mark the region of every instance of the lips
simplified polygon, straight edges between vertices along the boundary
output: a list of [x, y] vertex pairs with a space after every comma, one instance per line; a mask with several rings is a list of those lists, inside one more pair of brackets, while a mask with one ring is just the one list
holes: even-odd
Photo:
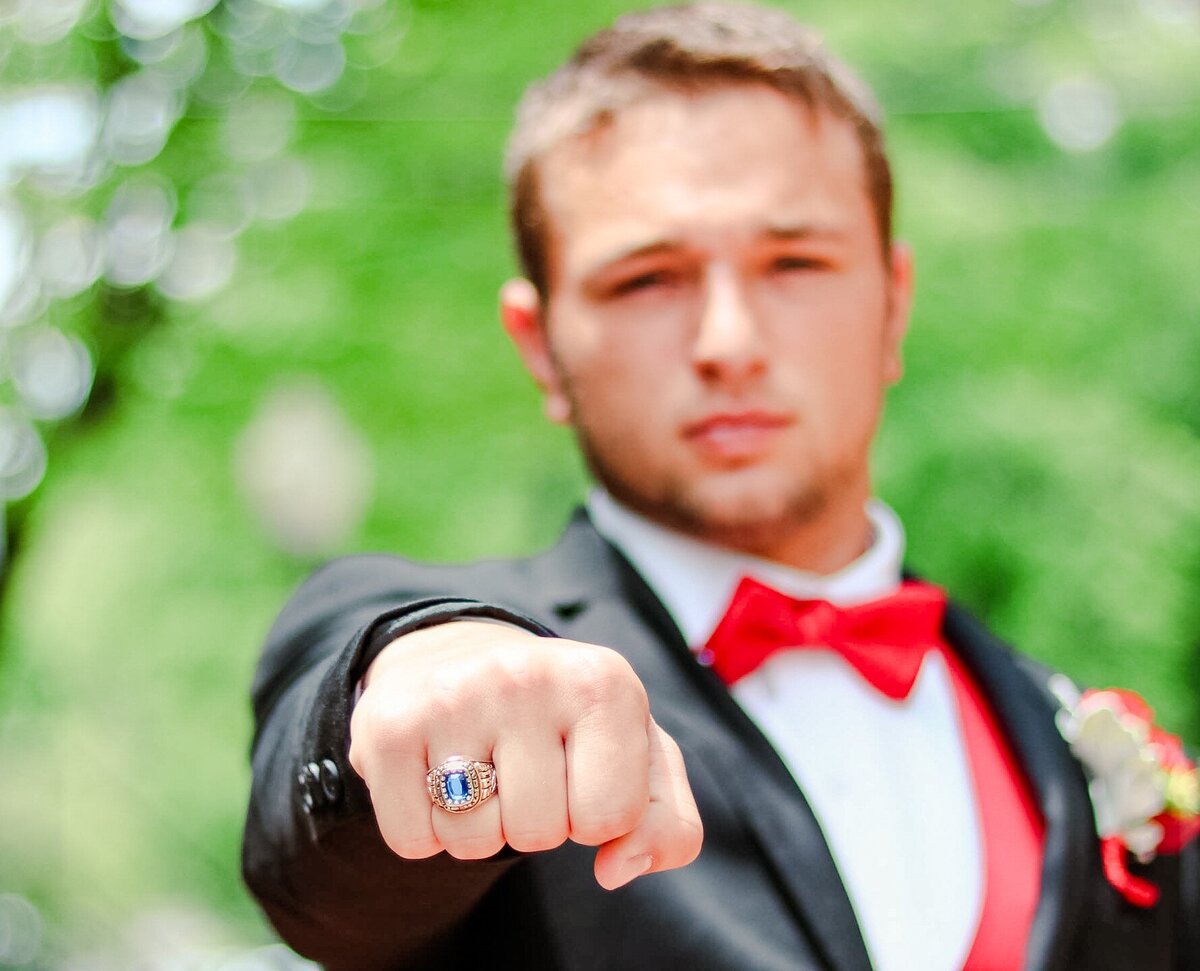
[[707, 458], [721, 462], [746, 462], [758, 457], [770, 448], [781, 431], [793, 423], [787, 414], [760, 410], [714, 413], [684, 426], [683, 437]]

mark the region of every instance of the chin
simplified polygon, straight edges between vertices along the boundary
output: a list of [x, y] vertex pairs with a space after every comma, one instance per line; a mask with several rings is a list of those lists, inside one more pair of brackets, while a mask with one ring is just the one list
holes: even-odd
[[669, 482], [652, 491], [626, 482], [603, 482], [615, 498], [651, 519], [705, 541], [760, 554], [774, 547], [781, 536], [797, 526], [818, 518], [827, 505], [826, 493], [811, 483], [784, 481], [759, 469], [724, 475]]

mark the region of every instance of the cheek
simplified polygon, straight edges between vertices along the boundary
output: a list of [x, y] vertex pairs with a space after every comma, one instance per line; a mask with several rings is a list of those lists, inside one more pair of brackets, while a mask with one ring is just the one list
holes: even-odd
[[[577, 313], [570, 319], [570, 327], [561, 329], [554, 343], [555, 359], [579, 398], [587, 398], [589, 402], [606, 402], [613, 411], [630, 411], [660, 409], [669, 406], [670, 390], [687, 377], [686, 336], [680, 324], [679, 308], [666, 301], [647, 301], [624, 304], [620, 313]], [[655, 417], [651, 410], [645, 417]]]
[[636, 475], [652, 475], [679, 460], [679, 443], [677, 427], [684, 409], [679, 402], [685, 397], [686, 386], [672, 380], [645, 355], [613, 353], [573, 362], [573, 371], [562, 370], [568, 381], [575, 423], [579, 431], [610, 467], [621, 467]]
[[863, 328], [860, 319], [838, 319], [828, 316], [820, 325], [798, 329], [776, 346], [772, 364], [772, 384], [783, 400], [797, 408], [801, 421], [798, 430], [815, 448], [831, 457], [835, 453], [861, 451], [873, 436], [878, 421], [883, 392], [886, 386], [885, 357], [876, 334]]
[[775, 366], [800, 375], [805, 385], [848, 396], [868, 391], [870, 386], [884, 384], [888, 359], [886, 335], [887, 307], [883, 288], [874, 276], [856, 274], [851, 276], [831, 275], [800, 280], [772, 292], [769, 313], [775, 322], [774, 335]]

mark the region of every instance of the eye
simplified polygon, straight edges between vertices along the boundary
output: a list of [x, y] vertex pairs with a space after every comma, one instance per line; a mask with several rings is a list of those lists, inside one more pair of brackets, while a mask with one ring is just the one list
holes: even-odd
[[823, 269], [827, 264], [823, 261], [814, 257], [791, 255], [774, 258], [770, 264], [770, 269], [774, 272], [786, 273], [791, 272]]
[[610, 292], [614, 296], [623, 296], [660, 287], [670, 286], [677, 282], [677, 275], [671, 271], [663, 270], [656, 270], [638, 274], [619, 281], [613, 285]]

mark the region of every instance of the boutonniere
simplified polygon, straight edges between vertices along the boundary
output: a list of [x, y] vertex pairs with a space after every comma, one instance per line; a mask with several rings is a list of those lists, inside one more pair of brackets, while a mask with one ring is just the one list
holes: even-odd
[[1049, 685], [1062, 706], [1056, 717], [1058, 728], [1086, 769], [1105, 874], [1110, 883], [1133, 905], [1151, 908], [1159, 898], [1158, 886], [1129, 872], [1126, 854], [1131, 854], [1141, 863], [1149, 863], [1158, 853], [1176, 853], [1200, 831], [1200, 773], [1185, 753], [1180, 739], [1154, 725], [1152, 708], [1136, 693], [1118, 689], [1088, 690], [1081, 693], [1065, 676], [1055, 675]]

